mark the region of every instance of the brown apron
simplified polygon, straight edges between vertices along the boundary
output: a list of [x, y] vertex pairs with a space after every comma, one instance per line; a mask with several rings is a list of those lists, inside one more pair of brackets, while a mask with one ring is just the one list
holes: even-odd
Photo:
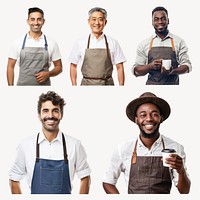
[[[159, 156], [137, 156], [136, 147], [137, 149], [137, 145], [138, 139], [135, 144], [134, 150], [132, 158], [128, 188], [128, 193], [131, 194], [169, 194], [170, 192], [172, 183], [171, 178], [168, 167], [164, 167], [161, 158], [163, 157]], [[162, 138], [163, 148], [165, 148], [164, 143]]]
[[[173, 69], [177, 68], [179, 64], [178, 63], [176, 57], [174, 42], [172, 38], [170, 38], [172, 47], [152, 47], [154, 38], [152, 38], [149, 48], [148, 59], [148, 64], [152, 62], [157, 59], [171, 59], [172, 63], [172, 67]], [[149, 72], [148, 79], [146, 83], [148, 85], [179, 85], [179, 76], [175, 74], [174, 75], [162, 74], [160, 69], [158, 70], [154, 70], [154, 69]]]
[[104, 34], [105, 39], [106, 49], [100, 49], [93, 48], [95, 49], [89, 49], [90, 40], [90, 36], [89, 34], [87, 49], [85, 50], [85, 54], [81, 71], [83, 75], [83, 79], [82, 80], [81, 85], [114, 85], [114, 82], [112, 76], [113, 67], [110, 55], [107, 39], [105, 35]]

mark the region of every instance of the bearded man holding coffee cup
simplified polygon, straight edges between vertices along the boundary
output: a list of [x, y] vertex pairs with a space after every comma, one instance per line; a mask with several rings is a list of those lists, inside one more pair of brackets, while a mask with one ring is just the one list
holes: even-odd
[[[136, 77], [148, 75], [148, 78], [146, 82], [147, 85], [179, 85], [179, 75], [188, 73], [192, 71], [192, 66], [188, 54], [188, 48], [184, 40], [180, 37], [169, 32], [168, 27], [169, 23], [168, 12], [166, 8], [162, 7], [155, 7], [152, 12], [152, 25], [155, 30], [155, 34], [148, 38], [144, 40], [138, 45], [137, 49], [137, 53], [134, 65], [132, 69], [132, 72]], [[170, 60], [168, 62], [167, 69], [165, 63], [164, 65], [165, 60]]]
[[[119, 191], [116, 186], [119, 176], [123, 171], [129, 194], [169, 194], [171, 190], [172, 181], [182, 195], [189, 193], [191, 184], [185, 163], [186, 157], [183, 146], [177, 142], [159, 133], [160, 124], [169, 117], [171, 110], [169, 104], [163, 99], [150, 92], [145, 92], [140, 97], [133, 100], [127, 105], [126, 110], [127, 117], [132, 121], [138, 125], [140, 132], [138, 137], [128, 142], [119, 145], [113, 153], [108, 169], [103, 179], [103, 186], [106, 193], [111, 194], [119, 194]], [[166, 152], [170, 152], [168, 158], [163, 158], [162, 155], [167, 154]]]

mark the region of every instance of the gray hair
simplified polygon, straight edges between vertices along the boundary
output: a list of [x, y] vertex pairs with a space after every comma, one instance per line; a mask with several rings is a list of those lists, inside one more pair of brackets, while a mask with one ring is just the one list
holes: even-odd
[[95, 12], [101, 12], [104, 16], [105, 19], [107, 19], [107, 11], [104, 9], [100, 7], [95, 7], [91, 9], [90, 9], [88, 13], [89, 19], [91, 15]]

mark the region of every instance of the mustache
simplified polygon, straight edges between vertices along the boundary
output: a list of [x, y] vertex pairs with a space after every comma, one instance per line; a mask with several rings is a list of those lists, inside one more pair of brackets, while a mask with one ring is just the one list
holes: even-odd
[[58, 121], [58, 119], [53, 117], [49, 118], [48, 116], [48, 118], [44, 118], [44, 121], [51, 120]]

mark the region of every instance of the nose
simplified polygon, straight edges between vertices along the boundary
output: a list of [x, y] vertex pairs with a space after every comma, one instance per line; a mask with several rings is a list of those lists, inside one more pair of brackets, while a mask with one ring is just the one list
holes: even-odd
[[95, 24], [99, 24], [99, 20], [97, 18], [95, 21]]
[[48, 116], [50, 118], [54, 117], [53, 116], [53, 112], [49, 111]]
[[146, 121], [152, 121], [152, 115], [151, 114], [147, 114], [146, 119]]

